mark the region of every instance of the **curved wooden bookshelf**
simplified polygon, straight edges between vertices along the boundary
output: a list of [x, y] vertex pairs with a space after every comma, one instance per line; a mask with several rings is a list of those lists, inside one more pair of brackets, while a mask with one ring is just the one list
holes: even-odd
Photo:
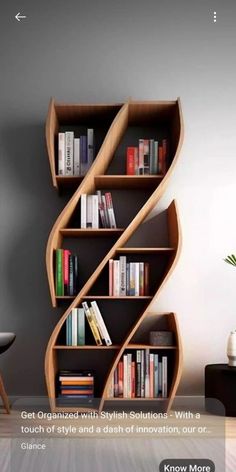
[[[46, 264], [52, 305], [56, 307], [59, 302], [71, 303], [55, 327], [48, 343], [45, 359], [45, 371], [48, 394], [52, 411], [100, 411], [111, 403], [118, 403], [117, 399], [129, 403], [134, 400], [108, 398], [108, 389], [117, 364], [126, 350], [133, 349], [160, 349], [164, 352], [170, 352], [172, 365], [169, 384], [168, 399], [143, 399], [147, 405], [147, 400], [158, 407], [160, 400], [165, 400], [165, 410], [169, 409], [175, 395], [180, 379], [182, 367], [182, 350], [179, 330], [176, 316], [172, 313], [152, 316], [153, 304], [174, 268], [179, 257], [181, 245], [181, 232], [176, 202], [171, 203], [165, 214], [168, 233], [168, 244], [160, 245], [156, 239], [149, 245], [132, 244], [132, 239], [140, 227], [146, 224], [145, 220], [162, 196], [178, 159], [183, 139], [183, 121], [180, 100], [173, 101], [143, 102], [130, 101], [123, 104], [105, 105], [80, 105], [58, 104], [51, 100], [46, 123], [46, 139], [53, 184], [58, 189], [69, 188], [74, 192], [53, 227], [48, 240], [46, 255]], [[111, 347], [90, 345], [73, 347], [65, 345], [59, 341], [66, 320], [72, 309], [79, 306], [86, 299], [98, 300], [105, 306], [122, 306], [122, 312], [136, 313], [129, 319], [125, 318], [123, 334]], [[74, 238], [80, 245], [83, 238], [89, 241], [95, 237], [96, 245], [106, 239], [106, 246], [100, 259], [80, 288], [76, 297], [57, 297], [55, 292], [54, 273], [54, 255], [57, 248], [63, 247], [63, 242], [69, 238]], [[125, 158], [121, 159], [117, 149], [122, 149], [122, 142], [126, 139], [129, 132], [138, 129], [150, 130], [159, 127], [168, 132], [171, 148], [170, 160], [165, 175], [130, 176], [124, 175]], [[98, 350], [104, 369], [99, 376], [100, 382], [97, 392], [98, 401], [94, 407], [86, 407], [58, 406], [56, 398], [56, 376], [64, 356], [72, 356], [78, 367], [83, 356], [91, 363], [93, 352], [98, 358]], [[96, 189], [108, 189], [115, 192], [129, 192], [130, 198], [135, 191], [133, 214], [125, 214], [126, 220], [115, 230], [84, 230], [70, 226], [82, 193], [92, 194]], [[81, 124], [90, 127], [99, 128], [101, 138], [95, 160], [84, 178], [58, 178], [56, 171], [56, 139], [61, 126]], [[108, 288], [104, 285], [104, 293], [92, 294], [96, 283], [106, 270], [109, 260], [120, 254], [135, 257], [140, 254], [142, 258], [148, 258], [152, 263], [153, 281], [150, 295], [143, 297], [108, 297], [107, 292]], [[168, 348], [149, 346], [146, 338], [151, 326], [157, 327], [164, 319], [164, 325], [175, 333], [175, 345]], [[137, 207], [137, 197], [140, 193], [141, 203]], [[141, 339], [135, 340], [141, 332]]]

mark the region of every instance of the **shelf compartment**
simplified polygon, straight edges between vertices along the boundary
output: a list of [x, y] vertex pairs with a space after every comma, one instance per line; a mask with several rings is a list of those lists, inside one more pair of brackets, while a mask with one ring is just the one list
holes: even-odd
[[163, 175], [146, 175], [142, 176], [118, 175], [99, 175], [95, 177], [95, 182], [96, 188], [104, 189], [108, 188], [115, 189], [152, 189], [157, 187], [163, 178]]

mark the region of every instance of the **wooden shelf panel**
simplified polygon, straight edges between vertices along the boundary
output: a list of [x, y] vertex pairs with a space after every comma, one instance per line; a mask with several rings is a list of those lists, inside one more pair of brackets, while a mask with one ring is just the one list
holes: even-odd
[[95, 237], [114, 236], [118, 236], [118, 235], [123, 233], [124, 229], [122, 228], [115, 228], [117, 229], [109, 228], [90, 229], [70, 228], [65, 228], [60, 230], [60, 234], [64, 236], [65, 237]]
[[103, 346], [92, 345], [76, 346], [59, 345], [55, 345], [53, 348], [53, 349], [60, 350], [98, 350], [116, 350], [120, 348], [120, 346], [119, 345]]
[[[81, 346], [75, 346], [59, 345], [55, 345], [52, 349], [61, 350], [113, 350], [117, 350], [121, 348], [121, 345], [114, 345], [108, 346], [87, 345]], [[126, 349], [129, 350], [129, 349], [136, 350], [144, 349], [157, 350], [175, 350], [178, 348], [175, 346], [156, 346], [141, 344], [128, 344]]]
[[163, 253], [167, 252], [167, 253], [175, 251], [176, 250], [172, 247], [155, 248], [141, 247], [125, 247], [123, 248], [119, 248], [115, 251], [118, 253], [148, 253]]
[[98, 175], [94, 177], [95, 181], [96, 188], [103, 189], [103, 188], [130, 189], [135, 189], [133, 188], [143, 189], [156, 188], [164, 177], [163, 175], [146, 175], [142, 176], [118, 175]]

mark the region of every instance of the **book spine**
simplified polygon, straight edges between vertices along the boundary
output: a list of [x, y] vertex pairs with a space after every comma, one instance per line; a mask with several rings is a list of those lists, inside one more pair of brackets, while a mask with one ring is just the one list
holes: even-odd
[[74, 141], [74, 174], [75, 176], [79, 176], [80, 174], [80, 138], [75, 138]]
[[58, 136], [58, 175], [65, 175], [65, 133], [59, 133]]
[[73, 257], [73, 295], [77, 295], [77, 294], [79, 291], [79, 275], [78, 260], [78, 256], [76, 255], [74, 256]]
[[106, 192], [108, 193], [105, 193], [105, 197], [107, 206], [109, 220], [110, 226], [110, 228], [116, 228], [116, 222], [115, 217], [113, 204], [112, 197], [110, 192]]
[[123, 363], [121, 360], [118, 364], [118, 395], [119, 397], [123, 397]]
[[92, 228], [97, 229], [99, 228], [99, 218], [98, 201], [98, 195], [92, 195]]
[[81, 200], [80, 198], [81, 206], [81, 228], [84, 229], [87, 227], [87, 195], [85, 194], [81, 194]]
[[72, 344], [72, 316], [70, 312], [66, 320], [66, 345], [71, 346]]
[[158, 162], [159, 166], [158, 170], [159, 174], [163, 174], [164, 170], [163, 161], [163, 147], [161, 146], [159, 146], [158, 153]]
[[119, 395], [119, 391], [118, 378], [118, 369], [117, 366], [114, 372], [114, 396], [116, 399]]
[[87, 136], [81, 136], [80, 139], [80, 155], [81, 171], [81, 175], [84, 176], [86, 174], [88, 165], [87, 146]]
[[128, 147], [127, 150], [126, 167], [126, 174], [129, 175], [135, 175], [135, 148], [133, 147]]
[[110, 224], [109, 219], [107, 206], [106, 201], [105, 195], [102, 195], [102, 201], [104, 212], [105, 219], [106, 225], [105, 227], [108, 228], [110, 228]]
[[162, 359], [162, 396], [163, 398], [167, 398], [167, 356], [163, 356]]
[[135, 380], [136, 382], [135, 376], [135, 372], [136, 374], [135, 369], [136, 371], [135, 367], [135, 363], [136, 362], [132, 361], [131, 368], [131, 398], [135, 398]]
[[154, 354], [151, 353], [149, 357], [150, 357], [150, 368], [149, 366], [150, 372], [150, 398], [154, 398]]
[[71, 254], [69, 250], [64, 250], [63, 264], [64, 266], [63, 276], [64, 280], [64, 295], [69, 295], [69, 257]]
[[154, 139], [150, 139], [150, 174], [154, 175], [155, 173], [154, 168], [155, 170], [155, 150]]
[[149, 358], [150, 354], [149, 353], [149, 349], [145, 349], [145, 398], [149, 398], [150, 396], [150, 362]]
[[161, 397], [162, 395], [162, 362], [159, 362], [158, 367], [158, 392], [160, 395]]
[[124, 373], [123, 388], [123, 397], [126, 398], [128, 397], [128, 362], [127, 355], [124, 355], [123, 358]]
[[137, 398], [140, 398], [141, 396], [141, 352], [142, 351], [138, 350], [136, 352], [136, 386], [135, 393]]
[[144, 350], [141, 350], [141, 397], [144, 398], [145, 396], [145, 355]]
[[126, 256], [120, 256], [119, 261], [120, 259], [120, 295], [122, 296], [126, 296]]
[[85, 345], [85, 315], [84, 310], [83, 308], [79, 308], [78, 311], [78, 345], [82, 346]]
[[138, 163], [139, 169], [139, 174], [141, 175], [143, 174], [144, 162], [144, 141], [143, 139], [139, 139], [139, 159]]
[[113, 296], [113, 259], [110, 259], [109, 262], [109, 296]]
[[93, 162], [94, 158], [94, 130], [89, 128], [88, 130], [87, 128], [87, 153], [88, 159], [87, 157], [88, 165], [87, 170], [90, 168]]
[[139, 278], [139, 263], [137, 262], [134, 263], [135, 269], [135, 296], [139, 296], [139, 283], [140, 285]]
[[119, 265], [120, 267], [120, 261], [118, 260], [114, 260], [113, 263], [113, 296], [114, 296], [118, 297], [120, 294], [120, 270]]
[[74, 143], [74, 132], [69, 131], [65, 133], [65, 148], [66, 158], [65, 175], [69, 176], [73, 175], [73, 171], [74, 165], [73, 161]]
[[87, 319], [91, 330], [94, 337], [95, 341], [97, 345], [102, 345], [101, 337], [100, 336], [97, 326], [95, 322], [88, 306], [87, 302], [82, 302], [82, 305], [84, 309], [85, 313]]
[[87, 195], [87, 208], [86, 223], [86, 227], [88, 228], [92, 228], [92, 195]]
[[135, 171], [135, 175], [139, 175], [139, 152], [138, 147], [135, 147], [134, 150], [134, 159]]
[[73, 255], [69, 255], [69, 295], [72, 296], [74, 295], [74, 270]]
[[147, 296], [149, 295], [149, 287], [150, 271], [150, 264], [146, 262], [144, 264], [144, 295]]
[[155, 141], [154, 144], [154, 174], [158, 175], [158, 167], [159, 169], [158, 162], [158, 141]]
[[101, 336], [104, 340], [107, 346], [113, 345], [112, 344], [112, 342], [108, 332], [104, 321], [97, 303], [96, 301], [92, 301], [91, 304], [92, 307], [94, 311], [98, 323], [100, 334], [101, 332]]
[[162, 141], [163, 157], [163, 174], [165, 174], [167, 169], [168, 152], [168, 143], [167, 139], [163, 139]]
[[158, 354], [155, 354], [154, 357], [154, 396], [155, 398], [158, 397]]
[[135, 263], [131, 262], [129, 265], [130, 269], [130, 273], [129, 286], [129, 295], [131, 296], [135, 296]]
[[57, 249], [56, 252], [56, 296], [63, 296], [64, 294], [64, 288], [63, 277], [64, 279], [63, 272], [63, 250], [61, 249]]
[[143, 174], [146, 175], [150, 174], [150, 163], [149, 146], [149, 140], [144, 139], [144, 159]]
[[106, 228], [106, 222], [104, 208], [104, 204], [103, 206], [101, 191], [99, 190], [95, 193], [97, 193], [98, 199], [98, 206], [100, 219], [101, 225], [102, 228]]
[[126, 295], [129, 296], [130, 296], [130, 263], [126, 263]]
[[139, 294], [140, 296], [144, 296], [144, 264], [145, 263], [141, 262], [139, 264]]
[[77, 308], [73, 308], [72, 311], [72, 346], [77, 346], [77, 334], [78, 330], [77, 323]]
[[127, 379], [128, 383], [127, 388], [127, 394], [128, 398], [131, 398], [132, 394], [132, 354], [128, 353], [130, 354], [127, 354], [127, 360], [128, 366], [127, 371], [128, 369]]

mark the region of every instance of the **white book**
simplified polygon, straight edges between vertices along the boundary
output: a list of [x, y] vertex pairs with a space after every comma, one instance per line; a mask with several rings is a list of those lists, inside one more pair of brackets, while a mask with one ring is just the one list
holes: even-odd
[[127, 397], [130, 398], [132, 397], [132, 354], [129, 353], [127, 356], [127, 390]]
[[92, 195], [87, 195], [87, 206], [86, 225], [87, 228], [92, 228], [92, 215], [93, 217], [92, 208]]
[[80, 138], [75, 138], [74, 141], [74, 174], [75, 176], [79, 176], [80, 174]]
[[77, 308], [73, 308], [72, 311], [72, 346], [77, 346], [77, 336], [78, 330], [77, 319]]
[[140, 287], [139, 276], [139, 263], [137, 262], [133, 264], [135, 265], [135, 296], [139, 296], [140, 292], [139, 294]]
[[107, 206], [106, 201], [105, 195], [102, 195], [102, 200], [104, 212], [105, 220], [106, 224], [106, 228], [109, 228], [110, 226], [110, 224], [109, 219]]
[[112, 344], [112, 342], [108, 332], [102, 316], [99, 308], [96, 301], [92, 301], [91, 304], [92, 307], [97, 320], [102, 339], [104, 339], [105, 342], [107, 346], [113, 345]]
[[88, 164], [88, 169], [90, 168], [93, 162], [94, 158], [94, 130], [92, 129], [87, 129], [87, 151], [88, 161], [87, 166]]
[[167, 356], [163, 356], [162, 359], [162, 396], [163, 398], [167, 398]]
[[113, 296], [113, 261], [114, 263], [113, 259], [110, 259], [109, 262], [109, 296]]
[[124, 369], [123, 376], [123, 397], [126, 398], [128, 397], [128, 362], [127, 355], [124, 355], [123, 358], [123, 371]]
[[120, 256], [120, 295], [122, 296], [126, 296], [126, 256]]
[[92, 195], [92, 228], [97, 229], [99, 228], [99, 218], [98, 201], [98, 195]]
[[65, 133], [59, 133], [58, 136], [58, 175], [65, 175]]
[[87, 227], [87, 195], [85, 194], [81, 194], [81, 200], [80, 198], [81, 204], [81, 227], [82, 229]]
[[74, 161], [73, 157], [74, 149], [74, 132], [73, 132], [70, 131], [65, 133], [65, 175], [71, 176], [72, 174], [73, 176], [73, 171], [74, 165], [73, 161]]
[[120, 293], [120, 264], [119, 260], [114, 260], [113, 263], [113, 296], [119, 297]]

